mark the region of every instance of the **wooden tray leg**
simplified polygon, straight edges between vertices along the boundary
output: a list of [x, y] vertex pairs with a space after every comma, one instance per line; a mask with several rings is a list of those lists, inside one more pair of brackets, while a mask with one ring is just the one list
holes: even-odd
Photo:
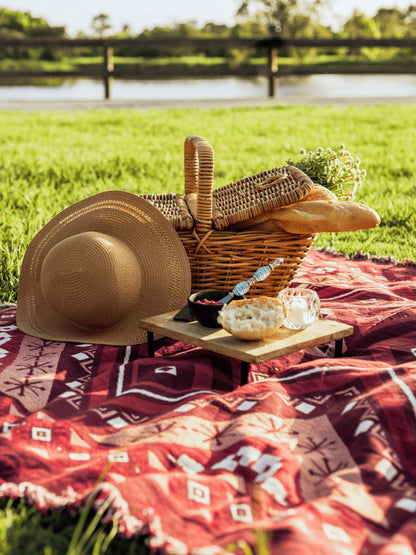
[[338, 357], [337, 358], [342, 356], [342, 353], [343, 339], [341, 338], [337, 340], [335, 340], [335, 348], [334, 357]]
[[153, 358], [155, 354], [154, 334], [153, 332], [149, 331], [147, 333], [148, 356], [149, 358]]
[[240, 380], [240, 385], [244, 385], [248, 383], [249, 363], [244, 361], [241, 361]]

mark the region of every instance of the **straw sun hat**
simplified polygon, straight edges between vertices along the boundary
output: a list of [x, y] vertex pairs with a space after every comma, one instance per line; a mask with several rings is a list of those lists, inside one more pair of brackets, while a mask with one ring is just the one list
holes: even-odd
[[139, 319], [180, 308], [186, 303], [191, 287], [191, 275], [189, 261], [177, 232], [161, 212], [147, 201], [132, 193], [124, 191], [108, 191], [96, 194], [65, 209], [51, 220], [32, 240], [23, 259], [19, 282], [17, 308], [17, 325], [24, 333], [47, 340], [116, 345], [130, 345], [145, 342], [146, 332], [138, 326]]

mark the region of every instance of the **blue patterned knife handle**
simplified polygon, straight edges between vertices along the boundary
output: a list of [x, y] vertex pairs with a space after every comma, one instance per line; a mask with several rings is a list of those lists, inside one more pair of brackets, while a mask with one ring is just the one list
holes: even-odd
[[281, 264], [284, 259], [282, 258], [277, 258], [273, 263], [269, 264], [258, 269], [250, 279], [246, 281], [241, 282], [235, 286], [232, 292], [233, 295], [239, 295], [241, 296], [248, 292], [250, 288], [254, 283], [265, 280], [271, 273], [275, 266]]

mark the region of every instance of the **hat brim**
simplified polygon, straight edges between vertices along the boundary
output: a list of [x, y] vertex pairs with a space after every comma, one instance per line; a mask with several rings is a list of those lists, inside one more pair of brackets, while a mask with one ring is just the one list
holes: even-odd
[[[184, 247], [175, 229], [160, 211], [147, 201], [130, 192], [114, 190], [96, 194], [78, 202], [65, 209], [46, 224], [29, 244], [23, 259], [19, 280], [17, 306], [17, 324], [20, 330], [35, 337], [62, 342], [76, 342], [115, 345], [130, 345], [142, 343], [146, 340], [146, 331], [139, 327], [138, 322], [142, 318], [179, 309], [186, 303], [191, 289], [191, 273], [189, 261]], [[109, 235], [121, 240], [135, 253], [141, 268], [141, 287], [136, 306], [123, 318], [114, 325], [103, 330], [81, 330], [52, 309], [42, 294], [40, 277], [42, 264], [48, 252], [58, 243], [72, 235], [92, 231]]]

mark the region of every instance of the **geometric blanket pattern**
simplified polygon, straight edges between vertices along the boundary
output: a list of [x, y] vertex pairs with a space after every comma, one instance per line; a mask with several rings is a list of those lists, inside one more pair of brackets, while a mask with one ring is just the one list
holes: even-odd
[[117, 519], [122, 535], [148, 535], [151, 546], [174, 554], [217, 555], [239, 542], [254, 550], [259, 532], [267, 532], [270, 554], [412, 554], [416, 549], [416, 267], [345, 258], [311, 249], [294, 280], [319, 292], [323, 316], [353, 325], [354, 333], [343, 341], [343, 358], [335, 358], [333, 342], [250, 367], [249, 384], [239, 387], [240, 363], [181, 342], [158, 339], [154, 358], [147, 358], [147, 344], [124, 347], [52, 342], [27, 336], [17, 329], [14, 306], [0, 311], [0, 496], [25, 499], [42, 509], [67, 507], [71, 511], [80, 510], [94, 491], [97, 505], [112, 500], [104, 519]]

